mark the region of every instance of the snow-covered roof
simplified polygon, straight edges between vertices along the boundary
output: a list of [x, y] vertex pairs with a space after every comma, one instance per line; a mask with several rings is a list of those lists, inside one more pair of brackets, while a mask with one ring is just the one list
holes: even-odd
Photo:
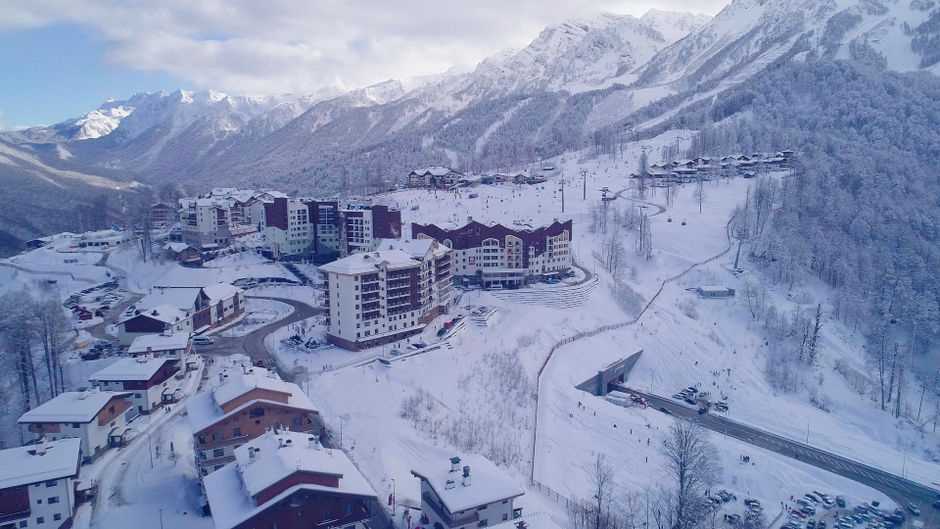
[[100, 391], [94, 389], [86, 391], [62, 393], [37, 407], [26, 412], [18, 419], [18, 423], [58, 423], [63, 422], [86, 423], [92, 421], [99, 412], [113, 398], [129, 395], [131, 393], [123, 392]]
[[433, 255], [436, 257], [446, 254], [448, 250], [445, 246], [435, 243], [434, 239], [430, 238], [406, 239], [390, 239], [385, 238], [377, 240], [376, 249], [380, 251], [393, 250], [401, 250], [416, 259], [423, 259], [433, 248]]
[[[235, 450], [236, 461], [204, 478], [206, 493], [212, 513], [216, 529], [228, 529], [236, 526], [300, 490], [322, 491], [360, 496], [377, 497], [375, 492], [364, 477], [342, 451], [323, 448], [311, 441], [308, 434], [270, 431]], [[252, 495], [298, 471], [318, 472], [340, 476], [338, 487], [312, 484], [300, 484], [290, 487], [261, 505], [256, 505]], [[258, 449], [252, 461], [249, 450]]]
[[439, 166], [432, 166], [427, 168], [419, 169], [412, 172], [418, 175], [425, 175], [429, 174], [433, 176], [438, 177], [446, 175], [450, 173], [455, 173], [457, 172], [447, 167]]
[[284, 381], [274, 373], [259, 367], [251, 367], [244, 372], [238, 369], [222, 372], [229, 376], [221, 385], [210, 391], [206, 391], [193, 396], [187, 402], [187, 413], [194, 432], [198, 432], [226, 417], [237, 413], [245, 407], [251, 405], [252, 400], [226, 413], [222, 410], [221, 406], [256, 388], [289, 394], [286, 406], [315, 412], [316, 408], [305, 393], [296, 384]]
[[88, 378], [92, 381], [146, 381], [153, 377], [165, 363], [173, 361], [167, 358], [142, 357], [134, 358], [122, 358], [108, 366], [96, 372]]
[[135, 306], [140, 307], [148, 308], [164, 305], [169, 305], [184, 311], [193, 311], [200, 289], [195, 287], [176, 288], [158, 287], [154, 287], [152, 291], [137, 302]]
[[519, 518], [489, 526], [492, 529], [518, 529], [522, 528], [529, 529], [561, 529], [561, 526], [555, 523], [550, 516], [546, 513], [539, 512], [539, 513], [528, 514]]
[[191, 247], [187, 244], [182, 242], [169, 242], [164, 245], [164, 249], [169, 249], [175, 253], [179, 253]]
[[177, 307], [166, 304], [151, 307], [144, 310], [140, 310], [138, 314], [134, 314], [126, 317], [118, 322], [120, 324], [139, 316], [145, 316], [165, 323], [172, 324], [185, 319], [188, 315]]
[[181, 333], [167, 335], [163, 334], [147, 334], [136, 337], [128, 348], [128, 354], [139, 354], [149, 352], [153, 352], [172, 351], [186, 349], [189, 343], [189, 336]]
[[320, 272], [334, 273], [348, 275], [366, 273], [378, 270], [383, 263], [388, 269], [405, 268], [420, 265], [410, 255], [401, 250], [396, 249], [358, 253], [337, 260], [320, 267]]
[[78, 475], [80, 463], [80, 448], [81, 440], [77, 438], [66, 438], [55, 441], [48, 441], [38, 444], [0, 450], [0, 489], [8, 488]]
[[[486, 458], [476, 455], [461, 456], [456, 470], [452, 471], [452, 464], [448, 461], [441, 461], [436, 465], [428, 465], [424, 468], [412, 470], [413, 475], [428, 482], [449, 512], [454, 513], [523, 495], [525, 491], [502, 471]], [[470, 485], [463, 485], [463, 466], [470, 466]], [[453, 481], [453, 486], [448, 489], [447, 481]]]
[[210, 300], [215, 301], [223, 300], [232, 298], [242, 290], [230, 284], [224, 283], [217, 283], [204, 287], [202, 290]]

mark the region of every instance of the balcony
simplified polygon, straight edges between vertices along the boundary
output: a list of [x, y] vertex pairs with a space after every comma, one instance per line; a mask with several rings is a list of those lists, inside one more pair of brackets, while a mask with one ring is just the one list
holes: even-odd
[[27, 518], [30, 516], [31, 512], [29, 508], [25, 508], [27, 509], [20, 511], [3, 515], [0, 515], [0, 525], [8, 522], [14, 522], [21, 519]]

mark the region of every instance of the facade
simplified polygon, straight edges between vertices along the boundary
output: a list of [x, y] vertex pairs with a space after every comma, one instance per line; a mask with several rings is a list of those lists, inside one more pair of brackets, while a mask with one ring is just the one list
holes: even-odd
[[79, 248], [86, 249], [107, 249], [115, 247], [130, 241], [130, 235], [125, 231], [110, 229], [96, 231], [86, 232], [73, 238], [72, 245]]
[[187, 410], [193, 433], [197, 468], [200, 476], [205, 476], [233, 461], [235, 449], [262, 434], [270, 428], [281, 427], [293, 431], [310, 433], [318, 428], [316, 418], [317, 412], [309, 399], [296, 384], [281, 380], [275, 373], [259, 367], [248, 367], [226, 371], [220, 374], [221, 384], [212, 390], [197, 394], [187, 400]]
[[401, 217], [400, 212], [381, 205], [348, 205], [342, 208], [337, 201], [321, 201], [282, 197], [264, 203], [264, 221], [262, 225], [265, 239], [264, 254], [273, 259], [297, 256], [344, 256], [371, 248], [379, 238], [397, 238], [401, 236]]
[[407, 183], [408, 187], [417, 188], [449, 188], [457, 184], [459, 180], [463, 179], [464, 175], [458, 171], [446, 167], [438, 166], [434, 166], [412, 171], [407, 177]]
[[418, 333], [438, 314], [445, 312], [451, 301], [450, 280], [450, 251], [442, 246], [427, 246], [422, 253], [416, 243], [414, 251], [408, 252], [395, 248], [354, 254], [319, 267], [325, 277], [326, 295], [329, 311], [327, 320], [329, 341], [346, 349], [356, 350], [396, 341]]
[[343, 451], [321, 447], [315, 435], [272, 429], [235, 450], [234, 461], [203, 479], [206, 493], [216, 529], [364, 529], [384, 526], [377, 516], [381, 509], [376, 493]]
[[568, 272], [573, 264], [570, 247], [572, 234], [572, 221], [555, 221], [551, 225], [535, 229], [520, 230], [508, 228], [499, 224], [487, 225], [471, 220], [465, 226], [454, 229], [445, 229], [432, 224], [412, 224], [412, 238], [431, 238], [453, 250], [452, 263], [454, 276], [478, 283], [485, 288], [496, 286], [513, 288], [523, 285], [531, 278], [542, 275]]
[[438, 529], [470, 529], [491, 526], [519, 518], [522, 510], [514, 507], [514, 500], [524, 494], [523, 490], [488, 460], [479, 456], [451, 457], [449, 467], [443, 464], [428, 469], [412, 470], [412, 474], [420, 480], [422, 518], [421, 523], [428, 527]]
[[80, 439], [70, 438], [7, 449], [0, 451], [0, 529], [17, 529], [35, 527], [47, 527], [53, 529], [64, 529], [71, 526], [75, 510], [75, 483], [79, 476], [82, 456]]
[[89, 377], [89, 383], [103, 391], [124, 392], [130, 394], [129, 399], [140, 413], [147, 414], [163, 404], [176, 401], [182, 384], [174, 377], [180, 370], [179, 360], [139, 356], [135, 358], [122, 358], [107, 367], [96, 372]]
[[99, 391], [98, 388], [79, 392], [65, 392], [35, 408], [26, 412], [18, 419], [18, 423], [24, 427], [28, 435], [35, 439], [55, 440], [67, 438], [80, 438], [83, 458], [91, 460], [110, 447], [122, 444], [126, 438], [129, 422], [138, 415], [138, 411], [131, 401], [131, 394], [127, 392]]
[[151, 226], [158, 228], [166, 228], [178, 222], [178, 209], [170, 204], [159, 202], [153, 204], [150, 209], [150, 218]]

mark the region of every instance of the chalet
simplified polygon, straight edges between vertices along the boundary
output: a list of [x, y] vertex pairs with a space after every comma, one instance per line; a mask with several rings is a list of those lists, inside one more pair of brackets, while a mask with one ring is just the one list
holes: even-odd
[[106, 391], [92, 389], [78, 392], [64, 392], [39, 406], [23, 414], [18, 421], [33, 438], [42, 438], [46, 440], [54, 440], [66, 438], [81, 438], [83, 459], [89, 460], [96, 457], [109, 447], [123, 444], [129, 429], [128, 423], [140, 413], [131, 401], [131, 393]]
[[168, 358], [182, 362], [189, 362], [191, 350], [191, 342], [189, 335], [181, 333], [167, 334], [146, 334], [137, 336], [129, 346], [127, 352], [132, 357], [144, 356]]
[[514, 507], [514, 500], [524, 494], [523, 489], [505, 475], [490, 461], [480, 456], [451, 457], [449, 467], [442, 465], [420, 470], [412, 470], [412, 474], [420, 480], [421, 502], [421, 523], [429, 527], [448, 529], [468, 529], [489, 526], [519, 518], [523, 509]]
[[52, 529], [65, 529], [71, 526], [76, 506], [75, 485], [79, 475], [82, 456], [80, 439], [69, 438], [13, 448], [0, 450], [0, 529], [15, 529], [33, 527], [48, 527]]
[[516, 519], [489, 526], [490, 529], [561, 529], [561, 526], [554, 522], [550, 516], [546, 513], [532, 513]]
[[381, 508], [376, 492], [347, 456], [339, 450], [322, 447], [316, 436], [296, 432], [270, 430], [235, 450], [234, 461], [204, 479], [206, 494], [216, 529], [293, 529], [324, 528], [363, 529], [386, 526], [380, 515]]
[[79, 248], [86, 249], [108, 249], [122, 244], [130, 240], [128, 234], [124, 231], [109, 229], [83, 233], [75, 239], [73, 244]]
[[137, 337], [154, 334], [183, 334], [187, 336], [192, 332], [193, 319], [190, 314], [174, 306], [165, 304], [142, 310], [137, 310], [132, 314], [117, 322], [119, 328], [118, 333], [119, 341], [124, 345], [130, 345]]
[[195, 395], [187, 400], [186, 407], [194, 438], [196, 465], [200, 476], [205, 476], [234, 460], [234, 450], [246, 442], [263, 434], [268, 428], [280, 426], [298, 432], [313, 432], [317, 427], [315, 420], [317, 412], [309, 399], [297, 385], [282, 380], [275, 373], [260, 367], [249, 367], [220, 373], [220, 385], [213, 389]]
[[148, 414], [162, 404], [176, 401], [181, 384], [174, 376], [180, 371], [179, 361], [174, 359], [139, 356], [135, 358], [122, 358], [91, 375], [88, 380], [93, 386], [105, 391], [126, 392], [131, 394], [130, 399], [140, 413]]
[[183, 242], [169, 242], [164, 245], [165, 254], [171, 259], [185, 266], [200, 266], [202, 263], [202, 255], [201, 251]]
[[216, 283], [205, 286], [154, 286], [150, 293], [136, 303], [139, 310], [118, 323], [120, 327], [118, 335], [122, 344], [129, 344], [136, 338], [144, 334], [200, 333], [232, 323], [244, 314], [244, 291], [227, 283]]
[[407, 183], [408, 187], [417, 188], [425, 187], [434, 188], [449, 188], [455, 185], [464, 175], [458, 171], [442, 166], [434, 166], [426, 168], [415, 170], [410, 173], [407, 178]]

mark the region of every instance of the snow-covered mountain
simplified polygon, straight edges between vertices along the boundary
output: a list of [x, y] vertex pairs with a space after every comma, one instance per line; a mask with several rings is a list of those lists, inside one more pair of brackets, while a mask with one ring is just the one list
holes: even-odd
[[[414, 166], [438, 163], [473, 169], [515, 166], [583, 146], [628, 123], [641, 128], [663, 121], [656, 119], [746, 80], [776, 61], [846, 59], [900, 71], [925, 70], [937, 73], [940, 60], [940, 7], [931, 0], [734, 0], [715, 17], [652, 10], [641, 18], [605, 14], [547, 26], [527, 47], [490, 56], [468, 72], [450, 71], [404, 82], [390, 81], [340, 94], [333, 90], [306, 96], [246, 97], [210, 92], [159, 92], [110, 102], [82, 117], [52, 126], [0, 134], [0, 139], [15, 145], [32, 146], [46, 164], [64, 164], [87, 173], [104, 171], [155, 184], [170, 182], [195, 185], [252, 183], [282, 186], [288, 190], [333, 189], [367, 179], [396, 178]], [[668, 103], [648, 107], [668, 96]]]
[[897, 71], [927, 70], [937, 73], [940, 45], [936, 36], [940, 31], [940, 11], [935, 2], [918, 0], [734, 0], [706, 25], [663, 51], [646, 64], [639, 78], [640, 86], [671, 84], [687, 89], [704, 82], [720, 80], [728, 84], [742, 81], [778, 59], [841, 59], [865, 61], [877, 66]]

